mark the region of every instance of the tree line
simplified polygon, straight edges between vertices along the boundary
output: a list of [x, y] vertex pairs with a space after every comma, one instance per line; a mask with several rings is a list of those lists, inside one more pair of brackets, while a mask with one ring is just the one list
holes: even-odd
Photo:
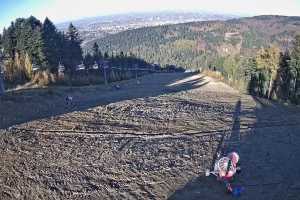
[[300, 26], [294, 25], [300, 23], [300, 18], [287, 17], [281, 16], [268, 16], [264, 18], [260, 17], [244, 18], [226, 21], [193, 22], [189, 23], [148, 27], [125, 31], [90, 41], [84, 44], [84, 48], [90, 51], [95, 41], [99, 45], [102, 50], [111, 52], [116, 50], [126, 52], [131, 52], [150, 63], [157, 63], [163, 66], [170, 64], [184, 67], [188, 69], [193, 68], [206, 68], [209, 64], [214, 63], [217, 57], [224, 57], [227, 55], [249, 55], [255, 54], [260, 47], [265, 47], [271, 44], [277, 44], [280, 48], [288, 45], [287, 41], [293, 37], [295, 33], [300, 31]]
[[[8, 28], [4, 28], [2, 36], [0, 33], [0, 49], [2, 49], [5, 60], [4, 64], [5, 72], [5, 80], [14, 84], [23, 83], [38, 79], [46, 74], [57, 75], [59, 66], [63, 65], [65, 70], [66, 78], [73, 79], [70, 81], [76, 82], [76, 73], [77, 69], [80, 64], [84, 65], [89, 74], [94, 73], [97, 75], [102, 74], [93, 70], [94, 65], [100, 66], [104, 63], [110, 67], [120, 67], [124, 68], [135, 67], [149, 67], [150, 65], [143, 60], [137, 58], [134, 54], [120, 51], [109, 52], [105, 51], [102, 53], [97, 43], [94, 43], [91, 52], [84, 54], [81, 47], [81, 40], [78, 31], [71, 22], [66, 32], [58, 31], [54, 24], [47, 18], [46, 18], [42, 24], [38, 19], [32, 16], [26, 19], [24, 18], [17, 18]], [[34, 71], [42, 72], [37, 74], [38, 76], [34, 77]]]
[[250, 58], [250, 62], [248, 66], [249, 71], [248, 71], [250, 78], [248, 86], [249, 93], [272, 99], [276, 99], [289, 100], [295, 103], [300, 104], [300, 35], [297, 35], [294, 40], [291, 48], [286, 50], [282, 52], [278, 47], [274, 46], [267, 48], [263, 48], [258, 51], [255, 57]]
[[276, 45], [261, 48], [252, 56], [243, 56], [239, 55], [235, 56], [219, 57], [217, 56], [214, 61], [209, 64], [208, 68], [212, 71], [219, 71], [228, 82], [234, 86], [247, 90], [250, 94], [271, 99], [289, 101], [300, 105], [300, 35], [296, 35], [294, 39], [291, 47], [287, 48], [283, 51]]
[[43, 70], [47, 70], [50, 72], [55, 72], [60, 62], [65, 65], [66, 69], [71, 72], [75, 70], [75, 66], [82, 60], [82, 50], [80, 45], [81, 43], [77, 29], [71, 23], [66, 33], [58, 31], [53, 23], [47, 18], [46, 18], [42, 24], [38, 19], [32, 16], [26, 19], [22, 18], [15, 19], [8, 28], [4, 28], [0, 44], [2, 48], [5, 59], [5, 77], [12, 82], [23, 82], [32, 79], [32, 73], [33, 69]]

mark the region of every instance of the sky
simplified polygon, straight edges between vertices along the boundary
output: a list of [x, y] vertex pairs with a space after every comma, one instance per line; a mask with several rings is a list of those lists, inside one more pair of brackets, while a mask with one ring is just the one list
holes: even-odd
[[54, 23], [56, 23], [89, 17], [134, 12], [169, 11], [204, 11], [220, 13], [224, 13], [242, 15], [264, 15], [269, 14], [295, 16], [300, 16], [300, 0], [0, 0], [0, 30], [7, 26], [18, 17], [28, 17], [32, 15], [43, 21], [47, 15]]

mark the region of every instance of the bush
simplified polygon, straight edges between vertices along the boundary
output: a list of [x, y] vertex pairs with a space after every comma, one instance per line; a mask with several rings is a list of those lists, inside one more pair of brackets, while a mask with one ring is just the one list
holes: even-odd
[[57, 79], [55, 75], [48, 70], [44, 70], [46, 71], [39, 71], [34, 74], [32, 81], [33, 84], [36, 84], [40, 86], [46, 86], [50, 84], [55, 83]]

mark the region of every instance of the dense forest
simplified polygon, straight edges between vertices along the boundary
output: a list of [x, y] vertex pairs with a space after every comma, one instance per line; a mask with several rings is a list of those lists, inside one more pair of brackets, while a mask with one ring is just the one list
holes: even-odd
[[[96, 43], [93, 45], [92, 52], [83, 55], [81, 44], [82, 41], [77, 29], [70, 23], [67, 32], [62, 32], [58, 31], [55, 26], [47, 17], [43, 23], [32, 16], [26, 19], [22, 18], [15, 19], [8, 28], [3, 30], [3, 35], [0, 34], [0, 59], [4, 66], [4, 78], [6, 83], [14, 85], [29, 82], [45, 85], [60, 82], [60, 83], [67, 82], [77, 85], [99, 83], [103, 82], [103, 62], [110, 67], [122, 67], [123, 69], [131, 67], [150, 67], [150, 65], [144, 61], [135, 57], [132, 53], [126, 54], [122, 52], [111, 54], [107, 52], [102, 53]], [[110, 81], [127, 79], [135, 75], [134, 73], [126, 72], [121, 70], [113, 72], [111, 69], [107, 70]], [[63, 80], [58, 80], [62, 68], [64, 72]]]
[[153, 27], [149, 27], [126, 31], [108, 36], [104, 38], [95, 40], [85, 45], [84, 49], [90, 50], [94, 43], [97, 42], [101, 50], [110, 52], [115, 51], [131, 52], [151, 63], [158, 63], [162, 65], [171, 64], [188, 68], [194, 68], [207, 67], [212, 64], [218, 68], [220, 62], [222, 63], [225, 57], [230, 57], [254, 55], [261, 47], [267, 47], [272, 44], [276, 45], [282, 49], [292, 46], [292, 41], [295, 35], [300, 32], [300, 17], [268, 16], [260, 16], [256, 17], [235, 19], [226, 21], [209, 21], [188, 23]]
[[90, 50], [95, 41], [103, 51], [113, 52], [116, 51], [131, 52], [150, 63], [156, 63], [164, 66], [170, 64], [183, 67], [189, 69], [207, 69], [220, 72], [230, 84], [257, 95], [275, 99], [288, 99], [294, 102], [299, 102], [299, 70], [298, 43], [299, 37], [295, 36], [300, 33], [300, 17], [270, 16], [259, 16], [255, 17], [236, 19], [224, 21], [197, 22], [181, 24], [150, 27], [127, 31], [105, 37], [106, 38], [96, 40], [84, 47], [85, 49]]
[[55, 26], [47, 17], [42, 24], [38, 19], [32, 16], [26, 19], [22, 18], [15, 19], [8, 28], [3, 30], [0, 44], [3, 50], [5, 78], [7, 80], [14, 83], [20, 83], [31, 80], [33, 77], [33, 71], [37, 70], [40, 71], [47, 71], [51, 73], [56, 71], [60, 61], [68, 71], [74, 71], [76, 66], [82, 59], [82, 50], [80, 44], [81, 40], [75, 27], [71, 23], [67, 33], [58, 32]]

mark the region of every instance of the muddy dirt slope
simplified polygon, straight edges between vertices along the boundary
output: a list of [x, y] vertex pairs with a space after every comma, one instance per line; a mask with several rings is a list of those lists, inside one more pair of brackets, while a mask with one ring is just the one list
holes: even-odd
[[[155, 74], [143, 77], [137, 85], [135, 80], [122, 82], [119, 90], [108, 88], [72, 91], [76, 104], [71, 108], [65, 108], [63, 101], [64, 94], [48, 97], [44, 102], [40, 101], [36, 108], [43, 108], [38, 115], [25, 114], [19, 122], [28, 122], [13, 126], [7, 120], [0, 130], [0, 199], [204, 199], [235, 199], [225, 193], [224, 186], [212, 177], [204, 177], [204, 170], [211, 167], [218, 152], [225, 154], [232, 150], [239, 151], [243, 172], [237, 176], [233, 184], [243, 186], [245, 191], [240, 199], [300, 200], [300, 115], [299, 108], [281, 105], [242, 94], [222, 83], [201, 75], [184, 73], [173, 73], [171, 74]], [[53, 99], [54, 105], [48, 103], [49, 98]]]

